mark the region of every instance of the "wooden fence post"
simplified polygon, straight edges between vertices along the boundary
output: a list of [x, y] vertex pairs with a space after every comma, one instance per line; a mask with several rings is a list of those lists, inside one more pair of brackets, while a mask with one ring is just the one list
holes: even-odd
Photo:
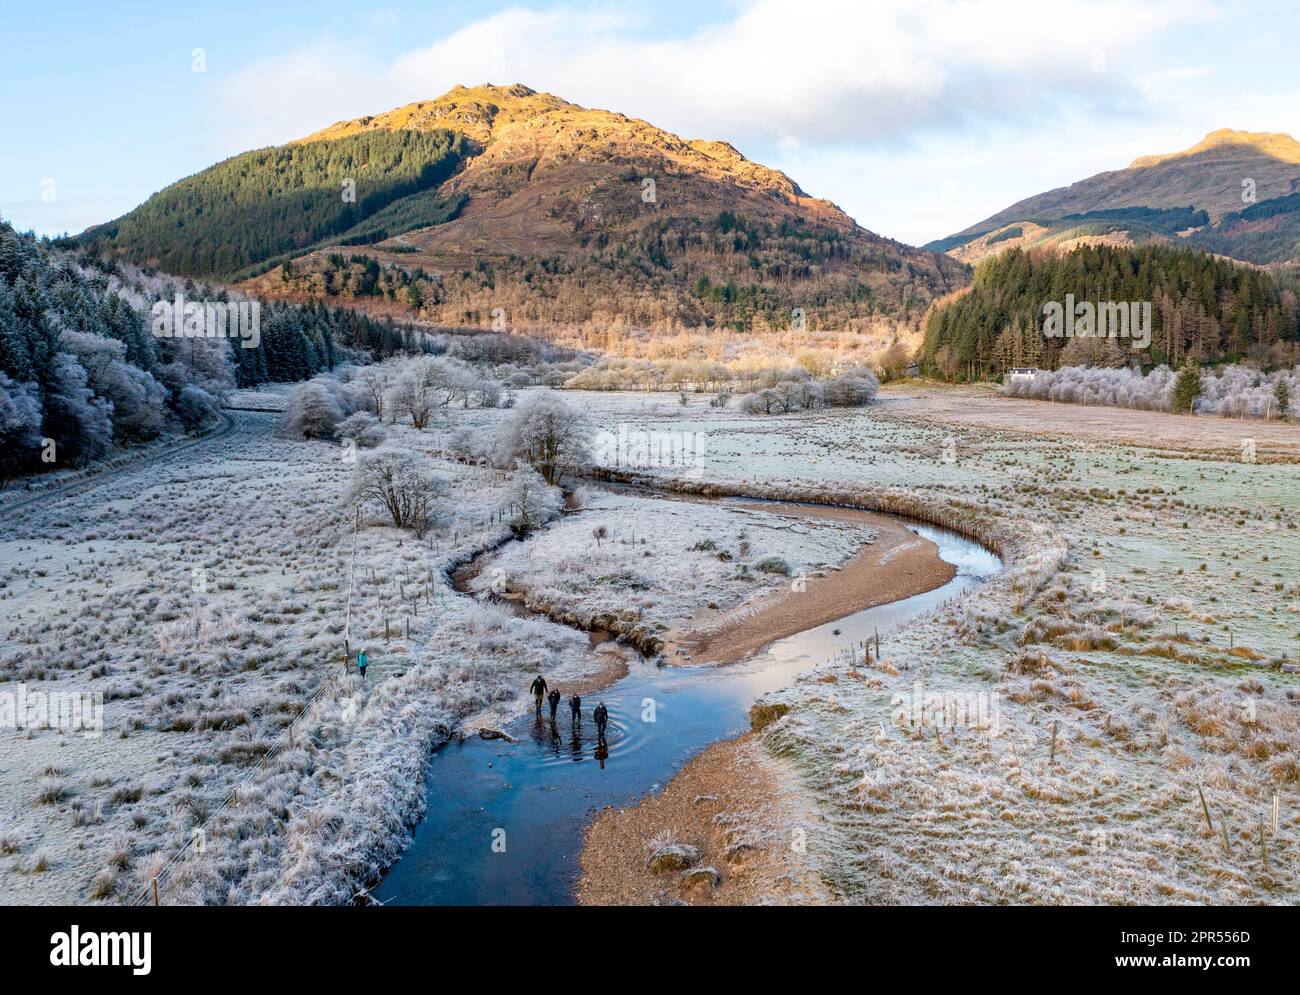
[[1209, 810], [1203, 792], [1203, 788], [1198, 785], [1198, 792], [1203, 808], [1204, 815], [1211, 834], [1213, 831], [1213, 825]]

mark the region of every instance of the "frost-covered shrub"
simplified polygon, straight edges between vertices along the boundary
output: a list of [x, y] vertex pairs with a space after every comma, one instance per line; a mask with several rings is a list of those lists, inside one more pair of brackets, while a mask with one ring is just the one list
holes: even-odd
[[41, 444], [41, 410], [39, 389], [35, 383], [16, 383], [0, 370], [0, 488], [37, 458], [37, 451]]
[[180, 391], [175, 407], [176, 414], [184, 429], [192, 432], [217, 416], [219, 409], [219, 403], [207, 390], [194, 385], [186, 385]]
[[861, 406], [873, 403], [877, 396], [880, 384], [875, 374], [869, 370], [861, 369], [846, 372], [826, 382], [823, 386], [825, 402], [828, 406]]
[[744, 396], [740, 399], [739, 406], [741, 413], [749, 415], [780, 413], [784, 410], [780, 396], [773, 388], [767, 388]]
[[549, 485], [541, 474], [521, 461], [507, 477], [506, 492], [509, 500], [516, 508], [518, 528], [522, 531], [529, 531], [559, 514], [564, 504], [563, 495], [559, 488]]
[[165, 429], [165, 391], [149, 372], [126, 362], [126, 343], [95, 334], [65, 330], [60, 337], [61, 344], [87, 373], [87, 384], [92, 391], [111, 405], [114, 435], [117, 439], [140, 440], [154, 438]]
[[96, 396], [88, 386], [89, 376], [73, 355], [62, 351], [54, 358], [52, 382], [46, 396], [46, 424], [55, 426], [53, 436], [56, 440], [58, 453], [75, 461], [95, 458], [107, 451], [112, 442], [113, 428], [112, 420], [113, 406], [108, 400]]
[[471, 463], [490, 463], [494, 446], [493, 440], [481, 431], [468, 427], [460, 427], [451, 433], [444, 443], [446, 451], [462, 462]]
[[336, 438], [352, 441], [361, 448], [373, 448], [381, 444], [386, 439], [386, 432], [378, 418], [366, 411], [358, 411], [350, 415], [337, 425], [334, 433]]
[[762, 559], [755, 564], [754, 568], [759, 571], [765, 573], [778, 574], [787, 576], [791, 573], [791, 569], [787, 561], [779, 557], [771, 556]]
[[[803, 370], [791, 372], [771, 386], [762, 388], [741, 398], [739, 407], [742, 413], [753, 415], [783, 414], [795, 411], [820, 409], [829, 406], [862, 406], [873, 402], [879, 390], [879, 380], [870, 370], [851, 370], [822, 383], [812, 381]], [[759, 380], [771, 380], [770, 376]]]
[[338, 380], [329, 376], [319, 376], [297, 387], [291, 392], [286, 407], [283, 425], [285, 432], [292, 437], [304, 439], [324, 439], [333, 437], [338, 425], [349, 413], [352, 401], [351, 395]]

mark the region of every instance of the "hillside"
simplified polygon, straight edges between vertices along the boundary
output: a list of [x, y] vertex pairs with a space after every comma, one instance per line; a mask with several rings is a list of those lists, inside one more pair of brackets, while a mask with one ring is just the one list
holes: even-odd
[[[619, 113], [589, 109], [518, 86], [456, 88], [439, 98], [331, 126], [296, 142], [236, 158], [167, 188], [123, 218], [82, 237], [132, 260], [236, 280], [244, 293], [299, 301], [339, 299], [372, 313], [447, 325], [505, 326], [525, 331], [558, 326], [618, 339], [625, 328], [659, 333], [714, 328], [740, 333], [787, 331], [802, 328], [878, 334], [883, 342], [918, 323], [932, 299], [969, 283], [961, 263], [873, 235], [827, 201], [808, 196], [788, 176], [748, 160], [725, 142], [690, 141]], [[275, 187], [248, 183], [248, 197], [231, 196], [229, 209], [211, 210], [209, 192], [229, 190], [250, 157], [253, 164], [293, 162], [301, 178]], [[357, 180], [358, 199], [348, 212], [335, 205], [340, 181], [378, 159], [378, 187]], [[318, 223], [306, 227], [292, 222], [299, 199], [310, 203]], [[185, 245], [240, 245], [238, 253], [186, 253]], [[183, 220], [180, 235], [165, 230], [165, 221]]]
[[[359, 233], [387, 230], [375, 218], [392, 213], [399, 203], [420, 202], [459, 165], [461, 141], [449, 131], [383, 132], [341, 136], [332, 140], [258, 150], [235, 156], [166, 188], [120, 219], [86, 231], [80, 241], [94, 248], [111, 249], [131, 263], [153, 265], [176, 275], [223, 279], [255, 264], [301, 251], [323, 240], [350, 242]], [[423, 214], [438, 211], [431, 220], [441, 220], [440, 205], [426, 204]]]
[[[1124, 169], [1101, 173], [1078, 182], [1028, 198], [964, 230], [926, 246], [971, 264], [1011, 248], [1052, 248], [1063, 251], [1089, 244], [1133, 245], [1150, 243], [1194, 246], [1260, 265], [1300, 260], [1300, 182], [1300, 142], [1285, 134], [1255, 133], [1223, 129], [1182, 152], [1140, 157]], [[1253, 181], [1254, 202], [1243, 199], [1247, 180]]]

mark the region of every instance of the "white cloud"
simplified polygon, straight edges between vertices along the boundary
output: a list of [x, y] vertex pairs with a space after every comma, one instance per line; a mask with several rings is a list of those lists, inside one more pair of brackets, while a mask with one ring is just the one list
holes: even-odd
[[[645, 40], [638, 16], [613, 8], [511, 9], [476, 21], [383, 67], [368, 65], [348, 43], [322, 42], [245, 69], [226, 88], [229, 109], [262, 135], [271, 125], [299, 135], [347, 114], [376, 112], [413, 100], [437, 96], [456, 83], [523, 82], [576, 101], [635, 113], [696, 137], [730, 137], [738, 141], [854, 144], [906, 137], [932, 127], [1046, 115], [1063, 99], [1111, 104], [1143, 98], [1137, 71], [1152, 41], [1171, 29], [1216, 16], [1205, 0], [1162, 0], [1135, 5], [1131, 0], [1054, 0], [1030, 4], [1018, 0], [759, 0], [726, 20], [671, 40]], [[266, 100], [270, 94], [293, 96], [287, 100]]]
[[[1220, 17], [1209, 0], [866, 0], [760, 0], [676, 39], [648, 38], [641, 17], [615, 6], [559, 7], [541, 11], [514, 8], [485, 17], [381, 66], [356, 46], [326, 39], [250, 66], [226, 83], [216, 109], [225, 153], [300, 136], [340, 119], [378, 112], [443, 93], [455, 84], [522, 82], [582, 104], [622, 111], [689, 137], [726, 139], [759, 160], [850, 162], [883, 155], [898, 163], [936, 147], [929, 139], [944, 134], [956, 145], [978, 150], [981, 135], [1026, 136], [1037, 129], [1055, 130], [1063, 119], [1132, 122], [1194, 80], [1197, 70], [1151, 63], [1151, 54], [1170, 33]], [[815, 184], [809, 171], [791, 173], [809, 190], [848, 205], [842, 165], [839, 184], [826, 170], [813, 170], [827, 185]], [[922, 234], [911, 224], [890, 234], [917, 239]], [[412, 39], [433, 25], [402, 23]]]

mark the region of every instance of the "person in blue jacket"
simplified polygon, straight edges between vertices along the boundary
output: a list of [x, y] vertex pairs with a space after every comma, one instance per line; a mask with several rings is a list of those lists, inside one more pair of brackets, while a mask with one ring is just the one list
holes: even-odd
[[363, 650], [359, 650], [357, 657], [357, 664], [360, 676], [363, 681], [365, 680], [367, 665], [368, 667], [368, 658], [367, 653]]

